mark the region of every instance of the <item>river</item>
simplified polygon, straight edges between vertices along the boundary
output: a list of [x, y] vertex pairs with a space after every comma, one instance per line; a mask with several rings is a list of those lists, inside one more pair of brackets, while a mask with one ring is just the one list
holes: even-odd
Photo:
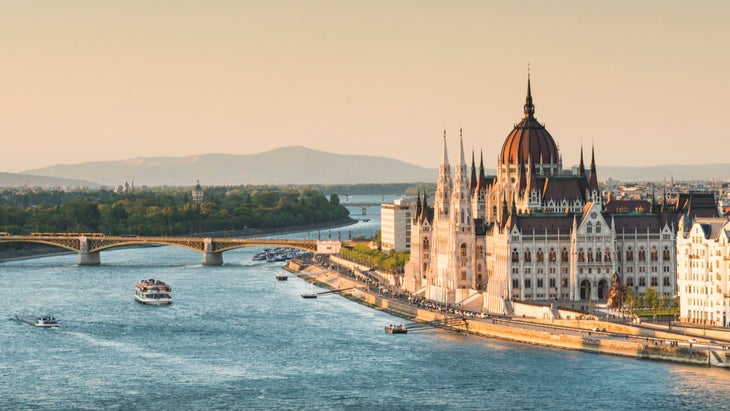
[[[0, 409], [309, 409], [566, 409], [729, 409], [730, 373], [722, 369], [688, 366], [526, 346], [436, 330], [394, 335], [383, 333], [383, 326], [404, 321], [331, 294], [305, 300], [298, 296], [311, 286], [293, 275], [284, 283], [273, 279], [281, 270], [277, 264], [251, 262], [255, 249], [241, 249], [224, 252], [225, 266], [203, 267], [198, 252], [174, 247], [153, 247], [103, 251], [101, 267], [77, 267], [75, 254], [0, 263]], [[146, 277], [164, 278], [172, 287], [174, 304], [166, 307], [143, 306], [133, 301], [133, 283]], [[63, 325], [57, 329], [39, 329], [11, 319], [17, 313], [54, 313]], [[370, 230], [367, 221], [344, 230]]]

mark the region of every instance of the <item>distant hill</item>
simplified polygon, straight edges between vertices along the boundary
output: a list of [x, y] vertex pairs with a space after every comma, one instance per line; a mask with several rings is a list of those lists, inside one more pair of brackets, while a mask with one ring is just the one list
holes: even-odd
[[295, 146], [281, 148], [257, 154], [247, 155], [210, 154], [182, 157], [142, 157], [118, 161], [90, 162], [75, 164], [63, 164], [26, 171], [30, 174], [79, 179], [92, 179], [100, 184], [113, 186], [133, 181], [136, 186], [193, 185], [198, 178], [203, 185], [276, 184], [335, 184], [421, 182], [435, 181], [438, 174], [436, 170], [421, 167], [390, 158], [372, 156], [336, 154]]
[[[0, 174], [0, 186], [44, 185], [89, 185], [87, 179], [106, 186], [117, 186], [127, 181], [138, 186], [189, 186], [199, 179], [203, 185], [270, 184], [274, 185], [297, 184], [330, 185], [342, 184], [432, 183], [437, 181], [438, 170], [421, 167], [390, 158], [375, 156], [334, 154], [298, 146], [292, 146], [251, 155], [210, 154], [182, 157], [139, 157], [127, 160], [62, 164], [26, 171], [33, 179], [25, 180], [16, 177], [13, 184], [3, 183], [20, 174]], [[637, 167], [598, 166], [598, 180], [643, 181], [684, 180], [724, 180], [730, 178], [730, 163], [702, 165], [669, 165]], [[40, 181], [38, 176], [48, 176], [49, 180]], [[495, 170], [486, 170], [488, 174], [494, 174]]]
[[98, 187], [100, 184], [82, 180], [57, 177], [52, 177], [37, 175], [0, 172], [0, 187], [11, 188], [28, 186], [29, 187], [40, 187], [44, 188], [51, 187]]

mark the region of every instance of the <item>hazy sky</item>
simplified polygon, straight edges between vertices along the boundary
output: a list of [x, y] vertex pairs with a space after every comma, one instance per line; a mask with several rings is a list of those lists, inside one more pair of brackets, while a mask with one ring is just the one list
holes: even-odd
[[332, 152], [386, 156], [429, 167], [438, 166], [443, 128], [448, 130], [450, 151], [455, 154], [459, 127], [463, 127], [465, 148], [484, 151], [486, 167], [494, 168], [502, 142], [522, 116], [529, 61], [536, 115], [559, 144], [565, 167], [577, 163], [581, 142], [588, 151], [594, 142], [598, 165], [694, 164], [730, 161], [730, 134], [724, 124], [730, 111], [730, 1], [397, 1], [250, 1], [126, 0], [122, 1], [0, 0], [0, 137], [3, 141], [0, 171], [15, 172], [60, 163], [124, 159], [139, 156], [179, 156], [209, 153], [247, 154], [295, 144]]

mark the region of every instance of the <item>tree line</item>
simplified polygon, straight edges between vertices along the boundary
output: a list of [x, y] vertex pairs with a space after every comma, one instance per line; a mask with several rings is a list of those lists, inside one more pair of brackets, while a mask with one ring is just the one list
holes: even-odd
[[193, 203], [190, 189], [181, 188], [149, 189], [121, 193], [105, 190], [71, 192], [55, 191], [31, 191], [9, 190], [0, 191], [0, 231], [12, 234], [28, 234], [34, 232], [100, 232], [111, 235], [133, 234], [138, 235], [188, 235], [214, 231], [276, 228], [339, 221], [348, 217], [349, 211], [340, 204], [336, 194], [328, 198], [320, 192], [306, 188], [260, 186], [206, 187], [202, 202]]

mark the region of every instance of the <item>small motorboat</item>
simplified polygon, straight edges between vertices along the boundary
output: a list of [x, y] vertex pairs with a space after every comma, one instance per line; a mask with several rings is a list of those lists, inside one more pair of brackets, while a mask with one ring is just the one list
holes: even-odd
[[407, 326], [403, 324], [398, 325], [394, 325], [392, 324], [385, 327], [385, 332], [391, 334], [406, 334], [407, 332]]
[[307, 299], [312, 299], [317, 298], [317, 294], [314, 290], [313, 285], [313, 283], [311, 283], [311, 291], [307, 292], [301, 294], [301, 297]]
[[277, 274], [275, 277], [277, 281], [286, 281], [288, 280], [288, 276], [285, 274]]
[[16, 315], [16, 319], [23, 322], [39, 327], [44, 328], [59, 327], [60, 325], [54, 317], [50, 315], [37, 316], [27, 315]]

